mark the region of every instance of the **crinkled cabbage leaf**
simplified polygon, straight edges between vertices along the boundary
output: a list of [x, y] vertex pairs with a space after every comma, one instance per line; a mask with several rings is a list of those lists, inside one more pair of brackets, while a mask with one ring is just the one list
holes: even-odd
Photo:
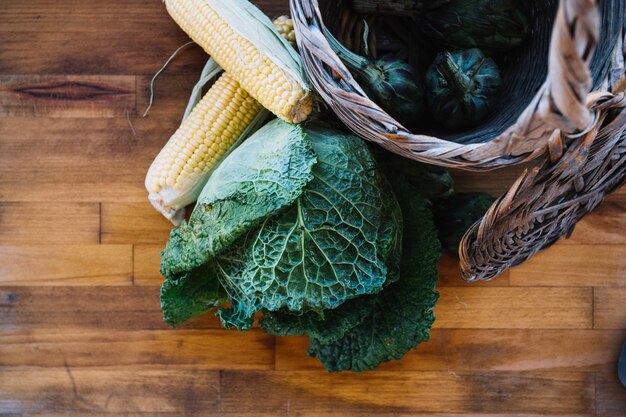
[[[170, 283], [164, 284], [162, 296], [165, 317], [173, 325], [209, 310], [218, 304], [218, 298], [187, 301], [193, 308], [182, 309], [180, 304], [172, 302], [174, 282], [187, 278], [181, 285], [199, 286], [195, 278], [202, 276], [206, 286], [212, 287], [219, 280], [232, 307], [219, 310], [224, 326], [245, 329], [251, 326], [255, 313], [261, 309], [322, 313], [360, 295], [376, 293], [386, 284], [396, 279], [401, 251], [402, 218], [398, 204], [365, 144], [354, 135], [343, 135], [321, 128], [287, 134], [281, 131], [296, 128], [283, 122], [273, 122], [279, 129], [270, 136], [262, 129], [231, 154], [211, 177], [189, 222], [173, 232], [163, 256], [162, 271]], [[280, 152], [267, 151], [281, 148]]]
[[295, 202], [302, 192], [305, 185], [312, 180], [312, 168], [316, 160], [314, 153], [300, 126], [289, 124], [278, 120], [269, 123], [258, 131], [230, 154], [210, 177], [199, 198], [190, 220], [172, 231], [166, 249], [162, 252], [161, 272], [168, 279], [202, 265], [233, 243], [236, 239], [269, 217]]
[[307, 334], [311, 339], [310, 355], [318, 357], [329, 371], [341, 371], [345, 370], [360, 371], [373, 369], [383, 362], [401, 358], [410, 350], [429, 338], [429, 331], [434, 320], [433, 309], [439, 296], [434, 290], [437, 279], [437, 266], [440, 256], [440, 246], [429, 203], [418, 194], [416, 190], [407, 184], [397, 181], [396, 191], [404, 216], [403, 254], [399, 281], [388, 286], [380, 293], [348, 301], [336, 309], [326, 311], [323, 317], [307, 314], [296, 316], [282, 312], [272, 313], [268, 311], [262, 325], [271, 333], [281, 335]]
[[232, 307], [218, 311], [226, 327], [247, 328], [252, 324], [254, 313], [262, 309], [273, 311], [284, 309], [294, 312], [310, 312], [320, 315], [324, 310], [336, 308], [347, 300], [361, 295], [377, 293], [384, 284], [397, 278], [397, 270], [401, 253], [401, 214], [398, 204], [368, 149], [361, 140], [352, 135], [342, 135], [320, 128], [306, 130], [318, 160], [313, 169], [313, 180], [305, 186], [303, 193], [293, 205], [277, 215], [266, 219], [262, 225], [232, 247], [224, 256], [217, 259], [220, 271], [220, 280], [229, 294]]

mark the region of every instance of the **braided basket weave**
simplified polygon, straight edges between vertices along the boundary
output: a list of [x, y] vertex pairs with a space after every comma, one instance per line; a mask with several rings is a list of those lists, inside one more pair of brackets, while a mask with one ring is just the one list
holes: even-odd
[[411, 133], [369, 98], [330, 47], [324, 35], [325, 24], [334, 29], [340, 12], [337, 0], [290, 0], [298, 43], [309, 77], [322, 98], [348, 127], [364, 138], [402, 156], [430, 164], [477, 171], [490, 170], [538, 159], [538, 164], [519, 178], [508, 193], [497, 201], [482, 220], [466, 234], [460, 249], [462, 276], [469, 281], [490, 279], [512, 266], [517, 265], [572, 231], [577, 221], [596, 207], [605, 196], [624, 182], [626, 174], [626, 141], [624, 107], [624, 0], [548, 0], [527, 2], [534, 24], [532, 37], [504, 67], [503, 92], [496, 114], [475, 129], [461, 133], [434, 132], [430, 136]]

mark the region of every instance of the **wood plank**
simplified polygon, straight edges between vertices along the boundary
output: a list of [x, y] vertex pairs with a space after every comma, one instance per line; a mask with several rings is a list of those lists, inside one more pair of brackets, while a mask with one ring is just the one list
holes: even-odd
[[[103, 202], [142, 202], [147, 200], [147, 193], [143, 184], [148, 167], [166, 140], [169, 131], [175, 130], [175, 119], [138, 119], [134, 120], [135, 137], [126, 119], [65, 119], [6, 118], [0, 125], [0, 200], [21, 202], [44, 201]], [[45, 217], [56, 221], [55, 216], [67, 217], [67, 213], [76, 213], [77, 209], [68, 210], [60, 204], [45, 204], [52, 212]], [[77, 234], [83, 227], [65, 227]], [[71, 220], [77, 221], [75, 214]]]
[[592, 244], [569, 245], [557, 244], [548, 250], [541, 252], [528, 261], [510, 270], [510, 284], [517, 286], [600, 286], [604, 287], [619, 286], [626, 286], [626, 245], [614, 245]]
[[[286, 413], [282, 414], [268, 413], [270, 414], [248, 413], [223, 413], [211, 411], [185, 411], [184, 417], [283, 417], [289, 417]], [[172, 413], [168, 412], [144, 413], [131, 413], [127, 412], [119, 413], [99, 413], [90, 412], [88, 417], [181, 417], [180, 411]], [[68, 417], [68, 414], [48, 414], [50, 413], [38, 414], [10, 414], [6, 415], [4, 413], [1, 417]], [[553, 417], [582, 417], [580, 416], [550, 416]], [[538, 416], [520, 416], [523, 417], [540, 417]]]
[[[410, 352], [400, 361], [393, 361], [382, 365], [378, 370], [399, 372], [416, 371], [561, 371], [606, 371], [613, 370], [623, 342], [626, 338], [626, 331], [570, 330], [462, 330], [434, 329], [428, 342], [420, 344], [416, 349]], [[322, 364], [315, 358], [311, 358], [306, 355], [309, 345], [308, 337], [277, 337], [276, 342], [276, 370], [323, 370]]]
[[419, 413], [426, 412], [472, 413], [530, 413], [557, 414], [561, 413], [584, 414], [593, 412], [594, 388], [593, 374], [573, 372], [563, 373], [523, 373], [501, 372], [461, 373], [437, 372], [378, 372], [358, 374], [349, 373], [329, 374], [323, 371], [283, 371], [249, 372], [223, 371], [222, 376], [222, 410], [226, 412], [300, 412], [316, 412], [323, 416], [327, 412], [346, 412], [350, 411]]
[[126, 366], [145, 365], [151, 368], [158, 365], [165, 365], [191, 368], [194, 372], [198, 369], [272, 369], [274, 364], [274, 337], [266, 334], [258, 329], [242, 332], [229, 331], [224, 329], [211, 330], [119, 331], [101, 330], [85, 332], [72, 330], [52, 332], [44, 329], [40, 331], [27, 331], [4, 335], [0, 334], [0, 367], [36, 366], [42, 368], [61, 367], [66, 364], [74, 368], [101, 366]]
[[[18, 287], [2, 286], [0, 290], [0, 333], [11, 334], [22, 332], [71, 330], [77, 332], [99, 330], [121, 331], [146, 330], [170, 330], [164, 322], [159, 303], [159, 287], [92, 286], [88, 287], [74, 286], [42, 286], [36, 287], [28, 286]], [[212, 314], [208, 314], [183, 324], [182, 329], [199, 329], [220, 328], [219, 320]]]
[[32, 75], [0, 75], [0, 116], [14, 116], [83, 117], [124, 117], [136, 115], [136, 80], [134, 76], [78, 76], [56, 75], [52, 76]]
[[[101, 32], [82, 31], [70, 32], [62, 31], [57, 27], [39, 28], [28, 31], [3, 32], [3, 41], [0, 45], [0, 74], [56, 74], [79, 75], [154, 75], [175, 51], [190, 40], [170, 19], [161, 24], [156, 24], [146, 31], [105, 32], [106, 36]], [[199, 46], [191, 45], [180, 52], [168, 67], [168, 71], [177, 74], [199, 75], [207, 59], [206, 53]]]
[[490, 281], [483, 281], [468, 283], [461, 278], [459, 260], [452, 257], [444, 252], [438, 266], [439, 274], [439, 279], [437, 285], [440, 287], [482, 287], [487, 286], [491, 287], [498, 286], [509, 286], [509, 269], [496, 278]]
[[616, 244], [626, 245], [626, 200], [622, 201], [614, 201], [610, 199], [601, 204], [596, 210], [581, 220], [577, 225], [571, 238], [563, 240], [563, 242], [581, 244], [595, 244], [599, 245]]
[[153, 368], [149, 369], [117, 367], [103, 368], [74, 368], [67, 366], [63, 368], [11, 370], [3, 370], [0, 379], [0, 413], [79, 413], [84, 416], [91, 412], [158, 412], [217, 411], [219, 398], [219, 372], [199, 369], [193, 371], [170, 368]]
[[36, 27], [49, 28], [56, 28], [60, 31], [67, 32], [86, 32], [99, 33], [134, 32], [139, 33], [150, 30], [158, 29], [158, 25], [170, 23], [171, 19], [167, 13], [164, 6], [158, 2], [142, 0], [127, 0], [123, 2], [116, 2], [116, 7], [111, 7], [96, 0], [69, 1], [60, 3], [49, 0], [30, 0], [28, 4], [6, 0], [0, 2], [4, 13], [0, 19], [0, 32], [32, 32]]
[[[415, 413], [375, 412], [370, 413], [361, 411], [329, 412], [324, 414], [325, 417], [437, 417], [490, 417], [513, 416], [509, 414], [475, 414], [425, 413], [413, 414]], [[282, 417], [320, 417], [316, 411], [288, 413], [284, 412], [278, 413], [272, 412], [258, 413], [254, 412], [238, 413], [222, 413], [191, 411], [186, 411], [184, 417]], [[89, 412], [88, 416], [93, 417], [181, 417], [181, 412]], [[66, 417], [76, 414], [60, 413], [52, 413], [4, 414], [3, 412], [2, 417]], [[595, 414], [559, 414], [558, 417], [595, 417]], [[545, 417], [545, 414], [515, 414], [514, 417]]]
[[[294, 417], [295, 415], [288, 416], [287, 413], [225, 413], [209, 411], [200, 411], [195, 410], [184, 412], [183, 417], [284, 417]], [[129, 412], [89, 412], [88, 417], [181, 417], [181, 412]], [[2, 414], [2, 417], [68, 417], [68, 414], [47, 413], [41, 414], [30, 414], [9, 415]], [[529, 416], [515, 416], [518, 417], [540, 417], [535, 415]], [[586, 416], [561, 416], [564, 417], [588, 417]], [[444, 415], [437, 415], [437, 417], [447, 417]], [[475, 417], [486, 417], [484, 416], [472, 416]], [[387, 417], [383, 415], [382, 417]], [[402, 416], [393, 416], [400, 417]]]
[[626, 186], [622, 186], [616, 190], [607, 197], [607, 200], [610, 201], [622, 202], [626, 202]]
[[[419, 417], [492, 417], [545, 417], [547, 414], [521, 414], [517, 413], [513, 414], [504, 413], [492, 414], [474, 413], [470, 414], [446, 413], [424, 413], [414, 414], [386, 412], [374, 412], [352, 411], [332, 412], [324, 414], [324, 417]], [[302, 411], [304, 412], [291, 413], [290, 416], [297, 417], [317, 417], [320, 415], [314, 411]], [[590, 417], [595, 416], [592, 414], [550, 414], [550, 417]]]
[[[169, 130], [160, 133], [160, 138], [164, 145], [180, 124], [190, 97], [191, 92], [200, 77], [200, 73], [180, 75], [168, 70], [161, 74], [154, 84], [154, 92], [153, 103], [145, 119], [146, 121], [155, 120], [171, 120], [171, 126]], [[143, 119], [143, 115], [148, 107], [150, 98], [150, 89], [152, 76], [137, 76], [137, 104], [139, 119]]]
[[129, 204], [107, 203], [103, 203], [101, 213], [101, 239], [102, 243], [111, 244], [156, 244], [164, 247], [170, 233], [174, 226], [151, 206], [147, 200], [142, 203]]
[[133, 272], [132, 257], [132, 245], [38, 245], [36, 246], [0, 246], [0, 284], [7, 285], [131, 285]]
[[436, 319], [434, 327], [441, 328], [490, 329], [500, 328], [557, 329], [587, 329], [592, 327], [592, 288], [557, 288], [493, 287], [470, 288], [460, 287], [439, 288], [440, 298], [435, 310]]
[[[146, 31], [158, 29], [159, 25], [172, 22], [161, 1], [127, 0], [120, 2], [116, 2], [116, 7], [111, 7], [97, 0], [68, 1], [61, 3], [50, 0], [29, 0], [28, 4], [9, 0], [1, 0], [0, 5], [4, 13], [0, 18], [0, 32], [27, 32], [32, 31], [38, 27], [52, 27], [64, 32], [87, 32], [100, 33], [104, 31], [108, 33], [133, 31], [139, 33]], [[284, 0], [264, 0], [252, 2], [270, 16], [274, 16], [289, 12], [288, 3]]]
[[[49, 1], [39, 0], [21, 5], [17, 2], [3, 0], [0, 4], [3, 13], [0, 17], [0, 31], [4, 40], [0, 45], [0, 73], [15, 74], [154, 74], [177, 48], [189, 41], [187, 36], [168, 15], [162, 2], [155, 0], [148, 2], [137, 0], [107, 8], [104, 4], [95, 0], [80, 2], [68, 2], [62, 5], [58, 1], [52, 6]], [[167, 70], [176, 73], [199, 74], [207, 55], [195, 44], [179, 54]], [[284, 13], [288, 8], [284, 0], [275, 0], [271, 2], [262, 2], [264, 10], [271, 15]]]
[[[376, 412], [350, 411], [346, 411], [344, 412], [333, 412], [325, 413], [323, 417], [507, 417], [546, 417], [546, 414], [530, 414], [526, 413], [520, 414], [496, 413], [498, 414], [486, 413], [473, 413], [469, 414], [449, 413], [426, 413], [420, 412], [419, 414], [411, 413], [404, 413], [384, 412], [380, 413]], [[316, 417], [320, 416], [314, 411], [305, 411], [303, 412], [291, 413], [290, 416], [299, 417]], [[558, 417], [591, 417], [595, 414], [558, 414]], [[223, 417], [230, 417], [226, 413]]]
[[614, 288], [594, 288], [594, 328], [599, 329], [626, 329], [626, 287]]
[[[99, 242], [100, 219], [99, 205], [90, 203], [72, 203], [56, 202], [52, 204], [48, 202], [34, 202], [30, 203], [0, 201], [0, 245], [35, 244], [39, 245], [48, 244], [90, 244]], [[0, 182], [3, 182], [2, 168], [0, 168]], [[0, 185], [0, 199], [5, 194]], [[0, 160], [3, 159], [0, 152]]]
[[160, 262], [161, 258], [160, 253], [164, 246], [162, 245], [136, 245], [134, 248], [134, 255], [133, 259], [134, 265], [134, 281], [135, 285], [155, 285], [160, 286], [163, 282], [164, 279], [160, 272]]
[[596, 412], [598, 416], [618, 416], [622, 417], [626, 415], [626, 388], [620, 383], [614, 370], [611, 372], [604, 372], [596, 374]]

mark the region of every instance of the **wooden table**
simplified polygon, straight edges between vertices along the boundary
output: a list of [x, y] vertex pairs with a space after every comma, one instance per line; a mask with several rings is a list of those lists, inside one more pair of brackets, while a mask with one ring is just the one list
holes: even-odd
[[[455, 262], [446, 257], [442, 263], [441, 296], [431, 340], [399, 362], [387, 364], [374, 373], [330, 375], [305, 354], [307, 343], [303, 338], [274, 338], [256, 330], [240, 333], [220, 329], [215, 317], [202, 317], [175, 331], [164, 325], [159, 308], [159, 253], [171, 227], [147, 203], [143, 180], [149, 164], [179, 123], [189, 92], [207, 58], [195, 45], [182, 52], [157, 82], [155, 104], [148, 118], [140, 117], [147, 104], [150, 78], [176, 48], [188, 41], [157, 0], [0, 0], [0, 415], [163, 416], [422, 416], [534, 415], [626, 416], [626, 390], [618, 385], [615, 370], [619, 347], [626, 338], [626, 191], [620, 191], [581, 224], [572, 238], [490, 283], [470, 286], [459, 281]], [[459, 188], [501, 192], [516, 174], [510, 171], [488, 175], [457, 175]], [[286, 10], [286, 0], [259, 1], [272, 16]]]

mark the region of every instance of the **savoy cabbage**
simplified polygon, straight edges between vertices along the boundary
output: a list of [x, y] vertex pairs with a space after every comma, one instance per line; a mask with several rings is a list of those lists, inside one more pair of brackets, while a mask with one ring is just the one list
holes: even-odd
[[433, 310], [439, 295], [434, 290], [437, 279], [437, 264], [440, 258], [441, 246], [438, 239], [429, 202], [420, 196], [415, 189], [401, 180], [397, 180], [396, 191], [405, 217], [404, 232], [403, 257], [400, 266], [400, 279], [378, 294], [349, 301], [338, 308], [327, 312], [322, 319], [308, 314], [294, 316], [283, 312], [277, 313], [267, 312], [263, 324], [268, 332], [279, 335], [296, 335], [307, 334], [311, 341], [310, 355], [318, 357], [329, 371], [351, 370], [360, 371], [375, 368], [382, 362], [400, 358], [419, 343], [428, 340], [430, 328], [434, 320]]
[[310, 125], [305, 128], [280, 121], [272, 121], [231, 153], [210, 177], [189, 220], [173, 231], [162, 255], [161, 271], [166, 278], [161, 291], [161, 304], [165, 319], [172, 327], [215, 308], [224, 326], [244, 330], [252, 326], [256, 312], [263, 311], [265, 318], [262, 324], [269, 332], [282, 335], [307, 334], [311, 340], [310, 355], [317, 356], [330, 371], [372, 369], [385, 360], [396, 359], [426, 339], [434, 318], [432, 311], [438, 297], [434, 289], [440, 247], [429, 204], [412, 186], [398, 178], [389, 183], [366, 144], [356, 136], [343, 134], [323, 126]]

